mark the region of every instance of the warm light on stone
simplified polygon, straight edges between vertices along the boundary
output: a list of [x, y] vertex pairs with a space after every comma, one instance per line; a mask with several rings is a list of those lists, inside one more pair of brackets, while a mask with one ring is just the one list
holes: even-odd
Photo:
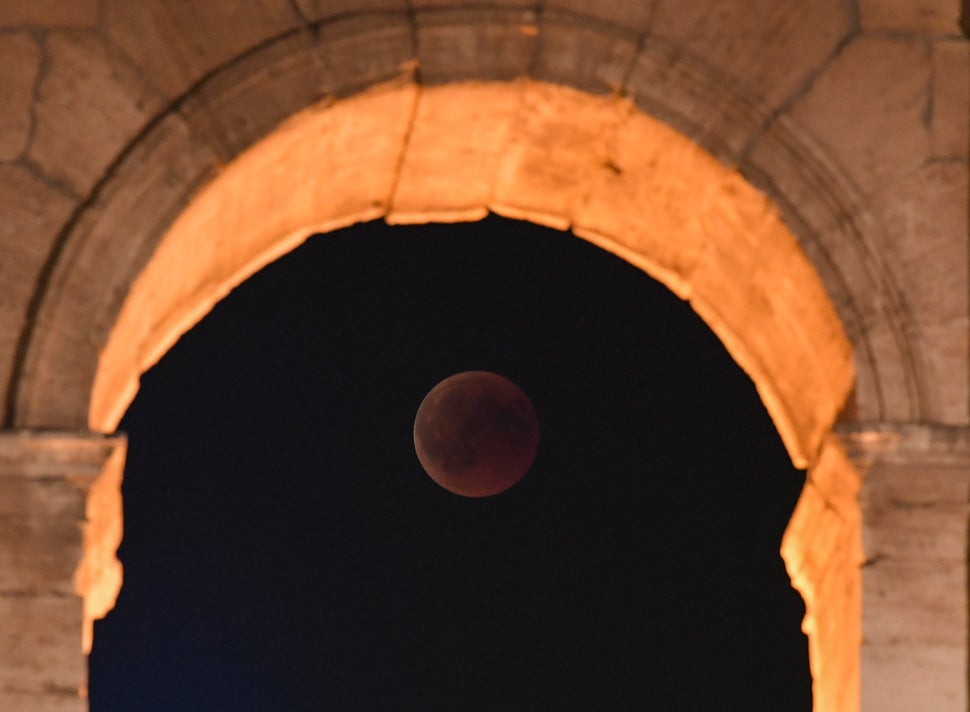
[[809, 470], [808, 483], [785, 535], [782, 553], [806, 605], [816, 712], [965, 712], [967, 705], [967, 503], [970, 486], [968, 223], [970, 64], [966, 11], [957, 0], [808, 0], [685, 2], [547, 0], [520, 10], [438, 0], [428, 3], [334, 0], [181, 3], [168, 0], [0, 0], [0, 213], [0, 401], [5, 409], [0, 441], [0, 516], [31, 523], [31, 536], [0, 537], [0, 710], [84, 712], [82, 647], [91, 648], [91, 622], [111, 608], [120, 583], [122, 445], [105, 446], [148, 368], [236, 284], [313, 234], [380, 217], [392, 223], [479, 220], [490, 211], [568, 230], [643, 269], [692, 305], [752, 379], [794, 463]]
[[[689, 301], [754, 381], [795, 464], [823, 474], [833, 467], [825, 438], [853, 383], [851, 349], [822, 284], [773, 205], [762, 194], [687, 138], [638, 111], [627, 101], [529, 81], [509, 83], [466, 83], [427, 88], [394, 83], [334, 104], [325, 103], [302, 112], [240, 156], [200, 191], [171, 227], [131, 289], [100, 358], [91, 404], [90, 428], [112, 432], [137, 390], [138, 377], [235, 285], [312, 234], [383, 216], [390, 222], [424, 222], [481, 219], [489, 210], [574, 232], [639, 267]], [[817, 490], [809, 486], [785, 542], [785, 558], [811, 613], [806, 619], [819, 712], [847, 712], [858, 687], [857, 597], [849, 600], [823, 592], [802, 562], [828, 554], [822, 543], [843, 538], [841, 524], [819, 519], [812, 538], [793, 534]], [[858, 572], [846, 562], [826, 585], [857, 592]], [[845, 634], [833, 635], [817, 622], [835, 621]], [[852, 563], [855, 553], [830, 553]]]

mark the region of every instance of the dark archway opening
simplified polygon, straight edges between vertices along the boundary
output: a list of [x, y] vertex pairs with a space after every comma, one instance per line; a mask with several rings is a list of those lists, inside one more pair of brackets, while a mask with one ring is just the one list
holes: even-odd
[[[777, 548], [805, 477], [793, 467], [751, 383], [688, 305], [629, 264], [569, 235], [493, 216], [482, 223], [393, 228], [376, 222], [316, 238], [245, 281], [143, 377], [142, 388], [121, 425], [130, 438], [125, 487], [124, 585], [115, 611], [96, 625], [90, 688], [92, 712], [195, 710], [804, 710], [812, 709], [806, 640], [798, 628], [805, 608], [789, 582]], [[543, 438], [534, 468], [517, 487], [495, 498], [468, 501], [441, 490], [424, 475], [411, 449], [411, 419], [425, 392], [444, 377], [471, 368], [506, 374], [529, 394], [539, 414]]]

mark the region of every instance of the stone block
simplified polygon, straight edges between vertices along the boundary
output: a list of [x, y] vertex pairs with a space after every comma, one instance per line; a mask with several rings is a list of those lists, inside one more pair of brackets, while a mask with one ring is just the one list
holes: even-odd
[[546, 13], [542, 17], [539, 31], [538, 52], [532, 74], [535, 79], [552, 83], [563, 84], [596, 94], [620, 94], [624, 87], [625, 80], [637, 51], [637, 39], [636, 34], [614, 30], [606, 31], [601, 27], [582, 23], [571, 17]]
[[413, 223], [430, 221], [473, 220], [482, 218], [486, 213], [501, 156], [510, 138], [512, 124], [518, 115], [521, 94], [500, 83], [468, 83], [425, 87], [420, 92], [417, 109], [400, 171], [388, 221], [392, 223]]
[[85, 518], [85, 492], [78, 485], [62, 477], [40, 478], [7, 477], [0, 475], [0, 499], [3, 503], [0, 513], [0, 594], [48, 594], [69, 595], [73, 593], [73, 576], [82, 556], [82, 538], [81, 527]]
[[26, 33], [0, 35], [0, 160], [9, 161], [18, 157], [26, 146], [31, 128], [31, 113], [34, 87], [40, 64], [40, 49], [34, 40]]
[[624, 107], [616, 100], [604, 99], [584, 101], [576, 90], [544, 84], [528, 83], [523, 89], [521, 109], [511, 132], [511, 141], [500, 162], [494, 190], [492, 207], [495, 211], [513, 218], [528, 219], [562, 229], [568, 228], [597, 166], [606, 162], [607, 144], [624, 111]]
[[[599, 148], [599, 153], [588, 158], [590, 164], [585, 170], [589, 184], [574, 218], [576, 233], [607, 236], [619, 249], [637, 257], [640, 265], [682, 298], [688, 298], [690, 278], [705, 248], [707, 237], [701, 217], [717, 189], [725, 170], [698, 147], [659, 122], [636, 112], [627, 104], [618, 104], [615, 109], [618, 116], [600, 120], [605, 126], [594, 128], [601, 136], [586, 140], [587, 146]], [[651, 264], [643, 264], [648, 254]]]
[[151, 91], [119, 52], [91, 34], [51, 34], [43, 45], [47, 57], [46, 70], [40, 80], [35, 108], [35, 130], [28, 156], [48, 174], [69, 184], [78, 195], [86, 195], [147, 121], [162, 105], [161, 99]]
[[62, 694], [68, 696], [77, 696], [86, 678], [85, 659], [81, 649], [82, 599], [72, 596], [12, 596], [0, 595], [0, 694]]
[[460, 9], [430, 9], [416, 13], [419, 70], [422, 83], [433, 84], [464, 80], [500, 80], [526, 76], [532, 63], [538, 26], [536, 14], [531, 10], [514, 10], [486, 7], [469, 7]]
[[807, 93], [795, 103], [789, 113], [793, 120], [821, 143], [823, 150], [836, 157], [843, 170], [854, 182], [859, 192], [870, 193], [911, 171], [930, 156], [930, 135], [926, 120], [930, 98], [931, 58], [922, 40], [863, 36], [852, 42], [828, 64]]
[[[157, 123], [119, 165], [100, 193], [100, 200], [79, 218], [51, 277], [24, 373], [24, 386], [17, 414], [18, 424], [70, 428], [85, 427], [87, 419], [86, 404], [79, 413], [76, 407], [87, 402], [97, 357], [130, 283], [148, 260], [162, 234], [202, 182], [212, 173], [217, 160], [191, 133], [180, 116], [172, 115]], [[56, 399], [43, 396], [48, 387], [61, 394]], [[103, 258], [108, 249], [114, 257], [109, 261]], [[125, 241], [116, 241], [119, 234], [126, 235]]]
[[[899, 558], [870, 558], [863, 570], [863, 635], [866, 642], [873, 644], [907, 644], [960, 646], [966, 643], [966, 567], [962, 560]], [[924, 553], [914, 549], [911, 556], [918, 557]]]
[[684, 56], [722, 84], [730, 85], [749, 102], [755, 104], [761, 113], [766, 114], [783, 105], [815, 73], [825, 64], [839, 43], [850, 31], [851, 20], [844, 0], [750, 0], [746, 2], [724, 2], [720, 0], [702, 0], [698, 2], [664, 2], [659, 4], [647, 45], [657, 39], [675, 45], [674, 65]]
[[142, 74], [169, 99], [176, 99], [200, 79], [234, 61], [246, 52], [301, 25], [302, 19], [288, 0], [256, 0], [238, 3], [215, 2], [189, 3], [160, 0], [105, 0], [105, 21], [107, 34], [141, 70]]
[[964, 712], [967, 708], [966, 680], [967, 673], [965, 648], [952, 646], [875, 644], [864, 643], [861, 653], [862, 687], [861, 692], [861, 709], [865, 711], [874, 710], [880, 712], [912, 712], [919, 710], [938, 712]]
[[858, 0], [860, 25], [864, 32], [891, 31], [905, 33], [954, 36], [960, 34], [961, 0]]
[[0, 28], [21, 28], [25, 26], [37, 26], [45, 28], [76, 27], [93, 27], [98, 23], [100, 0], [31, 0], [26, 2], [22, 0], [0, 0]]

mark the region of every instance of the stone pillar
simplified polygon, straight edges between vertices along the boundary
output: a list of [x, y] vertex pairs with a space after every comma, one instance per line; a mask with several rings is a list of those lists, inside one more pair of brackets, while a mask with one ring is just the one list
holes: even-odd
[[[89, 643], [91, 596], [105, 580], [111, 580], [120, 570], [114, 571], [114, 530], [120, 526], [120, 491], [118, 486], [124, 454], [124, 440], [89, 434], [65, 434], [0, 431], [0, 710], [7, 712], [83, 712], [87, 709], [85, 645]], [[99, 502], [110, 501], [112, 506], [100, 509], [88, 494], [100, 491]], [[110, 544], [111, 552], [99, 551], [98, 541]], [[104, 496], [105, 491], [117, 492], [118, 497]], [[111, 537], [95, 536], [111, 530]]]
[[911, 712], [918, 709], [939, 712], [967, 712], [968, 641], [967, 592], [968, 496], [970, 492], [970, 428], [920, 425], [879, 425], [841, 429], [842, 441], [863, 477], [860, 495], [864, 555], [863, 572], [861, 676], [862, 712]]

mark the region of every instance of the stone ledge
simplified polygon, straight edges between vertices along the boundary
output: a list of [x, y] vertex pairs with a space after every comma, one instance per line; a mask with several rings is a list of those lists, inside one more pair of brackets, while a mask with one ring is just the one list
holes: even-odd
[[67, 476], [74, 480], [92, 481], [100, 475], [104, 464], [110, 456], [126, 439], [122, 436], [109, 436], [95, 433], [22, 430], [0, 431], [0, 478], [45, 478]]
[[967, 468], [966, 478], [970, 481], [970, 426], [923, 423], [854, 423], [838, 425], [835, 431], [853, 462], [863, 470], [867, 469], [875, 463], [893, 464], [930, 465]]

